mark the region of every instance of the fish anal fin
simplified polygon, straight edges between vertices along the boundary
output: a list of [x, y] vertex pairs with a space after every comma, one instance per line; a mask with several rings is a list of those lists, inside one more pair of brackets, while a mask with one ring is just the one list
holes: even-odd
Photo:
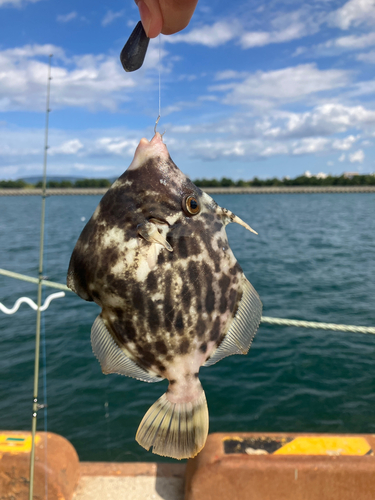
[[147, 382], [157, 382], [163, 380], [163, 377], [154, 376], [150, 374], [145, 370], [139, 366], [126, 355], [119, 347], [108, 330], [101, 316], [99, 315], [93, 324], [91, 331], [91, 342], [93, 351], [100, 364], [104, 374], [115, 373], [128, 376], [134, 378]]
[[248, 280], [243, 275], [243, 294], [238, 309], [234, 318], [224, 339], [217, 349], [213, 352], [211, 356], [204, 364], [204, 366], [211, 366], [225, 357], [236, 354], [247, 354], [260, 323], [262, 312], [262, 305], [259, 296]]

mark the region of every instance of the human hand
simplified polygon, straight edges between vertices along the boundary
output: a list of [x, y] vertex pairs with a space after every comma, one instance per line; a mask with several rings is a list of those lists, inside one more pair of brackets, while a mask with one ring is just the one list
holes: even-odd
[[139, 10], [143, 27], [146, 33], [149, 38], [155, 38], [161, 33], [167, 35], [175, 33], [182, 30], [188, 25], [197, 4], [198, 0], [135, 0]]

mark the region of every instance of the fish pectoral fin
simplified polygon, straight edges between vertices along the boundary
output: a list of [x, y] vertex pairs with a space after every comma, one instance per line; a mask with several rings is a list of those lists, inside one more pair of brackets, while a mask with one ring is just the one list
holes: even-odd
[[238, 309], [229, 329], [222, 342], [203, 366], [211, 366], [225, 357], [236, 354], [247, 354], [260, 323], [262, 312], [262, 303], [257, 293], [245, 276], [243, 276], [243, 294]]
[[173, 249], [162, 234], [158, 230], [157, 226], [152, 222], [145, 222], [147, 223], [139, 224], [137, 227], [138, 234], [146, 240], [146, 241], [159, 244], [169, 251], [173, 253]]
[[155, 376], [151, 375], [145, 370], [139, 366], [126, 355], [119, 347], [113, 339], [104, 322], [99, 314], [93, 324], [91, 331], [91, 342], [93, 351], [100, 364], [104, 374], [115, 373], [127, 376], [151, 383], [163, 380], [163, 377]]

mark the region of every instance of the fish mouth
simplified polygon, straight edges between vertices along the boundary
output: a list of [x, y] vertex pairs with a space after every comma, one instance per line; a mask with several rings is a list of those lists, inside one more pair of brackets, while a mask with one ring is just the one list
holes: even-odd
[[140, 167], [149, 160], [155, 160], [155, 158], [159, 158], [159, 162], [168, 160], [169, 154], [166, 146], [163, 142], [162, 137], [160, 133], [156, 132], [153, 138], [149, 141], [145, 138], [141, 139], [135, 152], [134, 157], [132, 162], [128, 168], [128, 170], [135, 170]]

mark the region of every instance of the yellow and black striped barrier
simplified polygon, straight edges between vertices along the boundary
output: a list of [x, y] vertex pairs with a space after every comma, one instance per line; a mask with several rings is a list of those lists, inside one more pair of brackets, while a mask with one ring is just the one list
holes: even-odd
[[372, 455], [373, 451], [367, 440], [363, 437], [325, 436], [318, 436], [281, 437], [271, 437], [267, 436], [261, 437], [230, 437], [223, 440], [225, 454], [242, 453], [250, 455], [313, 455], [342, 456], [346, 455], [355, 456]]

